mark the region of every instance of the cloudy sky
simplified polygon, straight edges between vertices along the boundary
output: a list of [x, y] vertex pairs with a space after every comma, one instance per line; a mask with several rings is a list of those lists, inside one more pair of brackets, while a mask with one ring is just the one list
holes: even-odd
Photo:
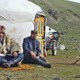
[[69, 0], [67, 1], [72, 1], [80, 3], [80, 0]]

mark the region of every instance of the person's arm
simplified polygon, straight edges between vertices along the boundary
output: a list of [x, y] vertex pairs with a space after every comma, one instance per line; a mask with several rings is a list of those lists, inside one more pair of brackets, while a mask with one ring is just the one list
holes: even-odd
[[28, 40], [25, 38], [23, 41], [23, 46], [22, 44], [24, 52], [29, 53], [31, 51], [28, 47]]
[[36, 57], [36, 54], [32, 51], [30, 51], [30, 54], [33, 59], [37, 58]]
[[35, 53], [28, 48], [28, 44], [29, 40], [25, 39], [23, 41], [23, 49], [25, 53], [30, 53], [30, 54], [32, 58], [36, 58], [36, 57]]

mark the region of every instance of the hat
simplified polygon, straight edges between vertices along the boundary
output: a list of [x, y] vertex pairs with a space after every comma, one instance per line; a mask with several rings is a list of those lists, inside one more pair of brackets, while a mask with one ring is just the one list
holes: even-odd
[[47, 15], [43, 14], [45, 13], [40, 11], [35, 14], [37, 15], [46, 17], [45, 16]]
[[32, 30], [31, 33], [33, 33], [37, 34], [37, 31], [36, 30]]

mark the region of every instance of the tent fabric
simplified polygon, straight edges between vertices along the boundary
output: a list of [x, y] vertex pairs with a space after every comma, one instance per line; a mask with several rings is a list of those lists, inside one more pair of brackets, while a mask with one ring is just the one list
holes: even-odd
[[17, 41], [20, 45], [21, 46], [22, 46], [23, 38], [29, 36], [30, 35], [30, 31], [34, 29], [34, 19], [37, 12], [42, 12], [42, 9], [37, 5], [27, 0], [0, 0], [0, 25], [1, 25], [5, 26], [7, 35], [10, 35], [10, 37]]
[[22, 42], [24, 37], [29, 36], [30, 36], [31, 29], [32, 31], [34, 28], [34, 24], [31, 22], [18, 23], [14, 24], [6, 21], [0, 21], [1, 24], [5, 24], [6, 30], [6, 34], [8, 35], [13, 39], [17, 41], [20, 45], [21, 46], [22, 46]]
[[7, 20], [14, 23], [17, 22], [26, 22], [31, 21], [32, 22], [34, 20], [35, 16], [36, 13], [42, 11], [42, 9], [40, 7], [33, 3], [27, 0], [0, 0], [0, 17], [2, 17]]
[[34, 28], [34, 24], [31, 22], [15, 23], [16, 24], [14, 24], [8, 21], [1, 21], [0, 19], [0, 23], [5, 26], [6, 30], [6, 34], [10, 36], [10, 38], [14, 39], [17, 43], [18, 42], [21, 47], [21, 52], [23, 52], [22, 47], [23, 39], [28, 36], [30, 36], [31, 29], [32, 31]]
[[48, 33], [56, 32], [57, 32], [57, 31], [47, 26], [46, 25], [45, 33], [45, 37], [49, 37], [52, 36]]

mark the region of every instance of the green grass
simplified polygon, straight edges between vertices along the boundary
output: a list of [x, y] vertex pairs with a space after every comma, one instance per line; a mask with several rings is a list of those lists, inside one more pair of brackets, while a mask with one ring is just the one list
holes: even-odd
[[41, 67], [37, 65], [33, 65], [35, 68], [31, 70], [16, 71], [6, 70], [0, 71], [0, 80], [54, 80], [54, 78], [58, 77], [62, 80], [79, 80], [80, 78], [79, 79], [75, 78], [76, 75], [80, 75], [80, 66], [76, 65], [72, 65], [72, 64], [76, 59], [77, 56], [79, 56], [79, 52], [78, 54], [76, 50], [74, 54], [74, 51], [69, 52], [65, 50], [66, 51], [58, 51], [58, 54], [56, 56], [52, 56], [50, 51], [48, 51], [48, 57], [46, 58], [47, 62], [51, 63], [52, 67], [53, 68], [48, 69], [43, 67]]
[[[80, 66], [76, 65], [72, 65], [72, 64], [76, 59], [77, 61], [77, 55], [79, 58], [80, 54], [80, 4], [72, 2], [68, 2], [65, 0], [29, 0], [32, 1], [40, 6], [41, 6], [41, 7], [45, 13], [48, 20], [47, 21], [47, 25], [61, 32], [65, 32], [68, 34], [63, 35], [61, 39], [62, 41], [60, 42], [66, 46], [67, 50], [61, 51], [59, 50], [56, 56], [52, 56], [51, 53], [51, 51], [48, 51], [48, 57], [46, 58], [47, 60], [47, 62], [51, 63], [52, 67], [51, 69], [43, 68], [45, 67], [40, 67], [37, 65], [32, 65], [36, 68], [35, 69], [22, 71], [12, 71], [8, 70], [8, 71], [3, 70], [3, 72], [1, 69], [0, 74], [0, 80], [54, 80], [54, 78], [59, 77], [62, 79], [60, 80], [80, 80], [80, 78], [75, 78], [76, 75], [80, 75]], [[58, 19], [60, 20], [58, 21], [53, 20], [51, 16], [49, 16], [48, 11], [49, 8], [53, 10], [55, 10], [59, 12], [61, 11], [62, 12], [62, 16]], [[79, 17], [74, 16], [71, 12], [68, 11], [69, 8], [73, 13], [76, 13]], [[80, 60], [79, 62], [76, 64], [79, 64]]]
[[[79, 51], [80, 49], [79, 50], [80, 46], [80, 36], [79, 38], [80, 34], [80, 4], [79, 3], [69, 2], [65, 0], [29, 0], [32, 1], [40, 6], [41, 6], [41, 7], [45, 13], [47, 18], [47, 25], [52, 28], [60, 32], [65, 32], [68, 34], [64, 35], [63, 36], [61, 43], [62, 42], [63, 45], [64, 43], [66, 47], [72, 50], [76, 49], [76, 47]], [[54, 20], [53, 19], [48, 13], [48, 9], [50, 9], [60, 12], [62, 12], [62, 17], [61, 15], [58, 21]], [[68, 11], [69, 8], [72, 12]], [[77, 40], [72, 40], [72, 38], [75, 39]], [[78, 16], [73, 15], [75, 14]]]

